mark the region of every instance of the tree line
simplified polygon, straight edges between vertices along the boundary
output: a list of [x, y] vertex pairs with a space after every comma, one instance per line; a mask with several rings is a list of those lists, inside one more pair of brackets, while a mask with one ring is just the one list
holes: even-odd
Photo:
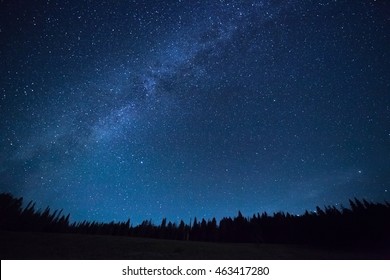
[[250, 217], [246, 217], [240, 212], [234, 217], [224, 217], [219, 222], [214, 218], [208, 220], [195, 218], [189, 224], [182, 221], [175, 223], [168, 221], [164, 218], [159, 225], [153, 224], [151, 220], [146, 220], [135, 226], [131, 225], [130, 219], [125, 222], [115, 222], [105, 223], [92, 221], [70, 222], [70, 215], [63, 214], [62, 210], [51, 211], [49, 207], [43, 210], [36, 210], [35, 204], [31, 202], [23, 208], [23, 198], [16, 198], [6, 192], [0, 195], [0, 230], [90, 234], [128, 236], [137, 237], [214, 242], [286, 243], [291, 244], [312, 244], [332, 246], [345, 246], [358, 244], [362, 246], [381, 245], [390, 247], [390, 206], [389, 202], [377, 203], [354, 199], [349, 201], [349, 208], [330, 206], [322, 208], [316, 206], [316, 211], [307, 211], [302, 215], [293, 215], [289, 213], [279, 212], [270, 215], [265, 212], [255, 214]]

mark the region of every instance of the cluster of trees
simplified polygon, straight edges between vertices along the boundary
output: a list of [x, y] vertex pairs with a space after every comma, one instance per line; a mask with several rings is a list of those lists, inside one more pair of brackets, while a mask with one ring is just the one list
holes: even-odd
[[51, 212], [49, 207], [42, 211], [35, 209], [35, 203], [31, 202], [25, 207], [23, 209], [23, 198], [15, 198], [10, 194], [4, 193], [0, 195], [0, 229], [4, 230], [27, 231], [50, 232], [65, 232], [69, 227], [69, 222], [70, 214], [66, 215], [62, 214], [62, 210]]
[[27, 206], [23, 208], [23, 198], [16, 199], [11, 194], [0, 194], [0, 229], [5, 230], [54, 232], [113, 235], [181, 240], [220, 242], [286, 243], [295, 244], [313, 244], [341, 246], [358, 244], [363, 245], [371, 245], [376, 244], [390, 247], [390, 203], [374, 203], [359, 199], [349, 200], [350, 208], [326, 207], [322, 209], [318, 206], [314, 212], [306, 212], [300, 216], [281, 212], [275, 213], [271, 216], [266, 213], [259, 213], [250, 217], [244, 217], [240, 211], [236, 217], [223, 218], [219, 222], [214, 218], [208, 221], [195, 219], [187, 225], [183, 220], [176, 224], [163, 219], [160, 225], [156, 225], [147, 220], [136, 226], [132, 226], [129, 220], [122, 222], [103, 223], [86, 221], [69, 223], [69, 215], [65, 215], [60, 211], [51, 212], [49, 207], [42, 211], [35, 209], [35, 204], [30, 202]]

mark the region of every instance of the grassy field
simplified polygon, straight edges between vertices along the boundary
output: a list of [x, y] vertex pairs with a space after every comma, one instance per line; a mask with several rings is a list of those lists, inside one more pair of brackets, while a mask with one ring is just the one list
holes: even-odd
[[292, 245], [270, 244], [229, 244], [198, 242], [163, 240], [135, 238], [116, 236], [102, 236], [71, 234], [41, 233], [28, 233], [0, 231], [0, 259], [67, 259], [71, 260], [86, 259], [120, 260], [125, 259], [385, 259], [390, 257], [386, 252], [372, 252], [353, 250], [333, 250], [325, 248], [313, 248], [304, 246]]

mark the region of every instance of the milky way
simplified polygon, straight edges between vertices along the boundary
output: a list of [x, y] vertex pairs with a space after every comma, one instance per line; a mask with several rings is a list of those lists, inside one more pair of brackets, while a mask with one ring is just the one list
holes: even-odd
[[147, 218], [159, 223], [164, 216], [173, 221], [230, 216], [240, 210], [246, 215], [261, 212], [287, 211], [299, 214], [316, 206], [348, 204], [348, 199], [354, 197], [377, 201], [389, 200], [390, 158], [390, 32], [389, 4], [385, 1], [147, 1], [71, 1], [26, 2], [4, 1], [0, 4], [1, 117], [0, 122], [0, 191], [36, 201], [38, 206], [64, 209], [76, 221], [85, 219], [103, 221], [131, 219], [135, 224]]

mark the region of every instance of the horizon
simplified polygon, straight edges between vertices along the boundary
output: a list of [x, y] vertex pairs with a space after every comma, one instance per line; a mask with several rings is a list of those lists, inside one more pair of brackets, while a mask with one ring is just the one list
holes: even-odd
[[248, 215], [239, 210], [233, 215], [228, 215], [220, 217], [213, 216], [211, 217], [190, 217], [189, 222], [178, 217], [171, 219], [167, 217], [163, 217], [158, 221], [151, 219], [140, 219], [135, 222], [130, 216], [122, 220], [115, 219], [111, 220], [90, 220], [86, 219], [82, 220], [73, 220], [72, 213], [67, 212], [66, 209], [51, 209], [50, 205], [47, 205], [41, 208], [34, 200], [27, 201], [22, 197], [16, 197], [10, 193], [0, 193], [3, 194], [8, 194], [17, 199], [22, 199], [22, 204], [21, 206], [22, 210], [27, 209], [27, 206], [34, 206], [34, 210], [41, 213], [48, 209], [52, 215], [54, 212], [61, 213], [64, 217], [69, 215], [69, 224], [75, 224], [84, 222], [97, 223], [109, 223], [111, 222], [118, 223], [130, 221], [130, 226], [135, 227], [140, 225], [146, 221], [155, 226], [159, 226], [164, 219], [165, 221], [177, 225], [182, 221], [187, 225], [191, 226], [195, 219], [200, 223], [203, 219], [207, 222], [214, 220], [215, 218], [218, 226], [221, 220], [238, 217], [240, 212], [244, 218], [249, 219], [255, 216], [267, 214], [267, 216], [272, 217], [277, 214], [291, 215], [297, 217], [303, 216], [307, 213], [312, 214], [317, 214], [317, 207], [323, 210], [328, 207], [335, 208], [341, 212], [345, 209], [351, 210], [351, 202], [355, 204], [357, 200], [362, 204], [365, 200], [369, 203], [385, 205], [389, 203], [387, 200], [381, 201], [368, 201], [363, 198], [350, 198], [347, 203], [337, 203], [334, 205], [317, 205], [312, 208], [314, 209], [307, 209], [300, 213], [294, 213], [282, 210], [270, 212], [264, 211], [258, 211]]

